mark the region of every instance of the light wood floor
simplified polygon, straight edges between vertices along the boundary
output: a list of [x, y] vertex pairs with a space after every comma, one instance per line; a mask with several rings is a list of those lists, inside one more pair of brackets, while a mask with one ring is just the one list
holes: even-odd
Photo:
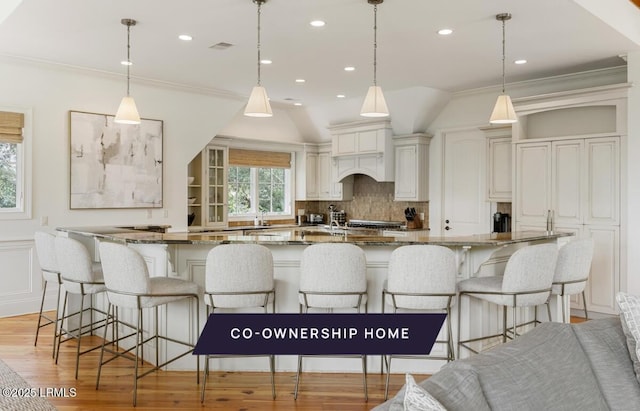
[[[74, 398], [48, 398], [60, 411], [93, 410], [199, 410], [208, 409], [231, 410], [285, 410], [319, 411], [328, 410], [355, 411], [367, 410], [384, 401], [384, 377], [378, 373], [368, 374], [369, 402], [364, 401], [361, 374], [303, 373], [298, 399], [294, 401], [293, 396], [295, 373], [289, 372], [277, 373], [276, 380], [277, 399], [272, 401], [268, 373], [232, 372], [212, 372], [207, 385], [207, 395], [205, 405], [200, 404], [200, 386], [196, 385], [195, 372], [182, 372], [162, 371], [151, 374], [139, 380], [137, 407], [132, 408], [132, 362], [125, 360], [117, 360], [103, 367], [100, 389], [95, 389], [96, 376], [99, 350], [82, 356], [78, 381], [74, 379], [75, 365], [75, 342], [71, 341], [62, 345], [59, 364], [55, 365], [52, 357], [52, 326], [42, 328], [37, 347], [33, 345], [37, 318], [35, 314], [0, 319], [0, 358], [18, 373], [34, 388], [75, 388], [78, 395]], [[390, 393], [394, 393], [402, 386], [404, 378], [402, 374], [391, 375]], [[100, 342], [100, 338], [92, 337], [87, 340], [87, 347]], [[418, 381], [428, 376], [415, 375]]]

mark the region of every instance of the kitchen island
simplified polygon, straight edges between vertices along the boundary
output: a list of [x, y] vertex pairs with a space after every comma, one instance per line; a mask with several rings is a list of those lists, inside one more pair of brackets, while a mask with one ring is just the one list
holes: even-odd
[[[412, 244], [429, 244], [445, 246], [453, 250], [456, 256], [458, 269], [457, 276], [458, 281], [475, 276], [495, 275], [501, 273], [510, 255], [521, 247], [534, 244], [563, 241], [572, 233], [534, 231], [482, 234], [456, 237], [429, 236], [427, 231], [371, 231], [314, 227], [282, 226], [229, 232], [169, 233], [148, 231], [143, 227], [138, 228], [98, 227], [59, 228], [60, 235], [66, 235], [84, 241], [98, 261], [97, 241], [113, 241], [126, 244], [136, 249], [145, 257], [151, 276], [167, 276], [189, 280], [205, 286], [205, 258], [211, 248], [221, 244], [256, 243], [268, 247], [273, 254], [276, 285], [276, 311], [282, 313], [297, 313], [300, 258], [304, 249], [311, 244], [331, 242], [350, 242], [362, 248], [367, 258], [368, 304], [369, 312], [381, 312], [381, 294], [390, 255], [396, 247]], [[469, 306], [465, 303], [462, 313], [462, 335], [497, 330], [501, 322], [501, 314], [497, 308], [480, 307], [481, 302], [474, 302]], [[187, 302], [172, 304], [161, 313], [161, 327], [195, 342], [197, 338], [189, 329], [187, 319], [191, 311]], [[359, 372], [359, 361], [311, 359], [305, 363], [305, 371]], [[235, 370], [267, 370], [261, 359], [221, 359], [214, 362], [214, 369]], [[444, 362], [436, 361], [409, 361], [401, 360], [394, 364], [394, 372], [414, 372], [429, 373], [437, 371]], [[292, 356], [279, 356], [276, 361], [278, 371], [293, 371], [296, 367], [296, 358]], [[195, 369], [193, 360], [186, 359], [171, 365], [173, 369]], [[379, 370], [380, 361], [372, 357], [368, 364], [371, 371]], [[453, 330], [457, 329], [457, 307], [453, 306]], [[519, 322], [531, 319], [531, 313], [523, 310]], [[553, 301], [554, 318], [560, 309], [559, 301]], [[442, 354], [445, 348], [436, 344], [432, 352]], [[166, 355], [166, 347], [160, 347], [161, 356]], [[201, 303], [201, 318], [204, 318], [204, 305]], [[97, 304], [106, 304], [103, 297]], [[145, 319], [145, 324], [153, 324], [149, 319]], [[148, 358], [155, 358], [150, 351]]]

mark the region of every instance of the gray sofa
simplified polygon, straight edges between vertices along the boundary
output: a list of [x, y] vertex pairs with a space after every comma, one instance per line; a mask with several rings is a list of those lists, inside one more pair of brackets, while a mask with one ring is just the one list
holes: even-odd
[[[469, 358], [449, 363], [431, 377], [419, 383], [449, 411], [510, 410], [524, 411], [533, 410], [640, 410], [640, 385], [635, 374], [619, 318], [592, 320], [578, 324], [544, 323], [513, 341]], [[403, 411], [404, 387], [394, 398], [374, 408], [375, 411]]]

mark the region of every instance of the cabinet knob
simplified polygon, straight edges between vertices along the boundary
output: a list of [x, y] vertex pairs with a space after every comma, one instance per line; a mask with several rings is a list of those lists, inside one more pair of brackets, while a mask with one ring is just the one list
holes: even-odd
[[449, 226], [445, 226], [445, 230], [447, 230], [447, 231], [451, 229]]

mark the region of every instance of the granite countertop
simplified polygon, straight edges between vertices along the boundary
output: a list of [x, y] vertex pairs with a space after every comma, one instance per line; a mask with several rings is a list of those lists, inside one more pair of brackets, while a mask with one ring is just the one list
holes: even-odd
[[139, 244], [193, 244], [210, 245], [234, 243], [257, 243], [265, 245], [306, 245], [315, 243], [338, 242], [346, 242], [362, 246], [392, 246], [412, 244], [429, 244], [449, 246], [498, 246], [524, 242], [547, 240], [573, 235], [573, 233], [556, 232], [552, 233], [547, 233], [543, 231], [524, 231], [504, 233], [494, 233], [460, 236], [431, 236], [426, 232], [422, 235], [411, 237], [362, 233], [356, 231], [344, 233], [333, 233], [313, 227], [286, 227], [278, 228], [274, 227], [270, 230], [249, 235], [244, 235], [231, 232], [171, 233], [148, 232], [138, 229], [112, 227], [62, 227], [57, 230], [80, 235], [89, 236], [123, 242]]

